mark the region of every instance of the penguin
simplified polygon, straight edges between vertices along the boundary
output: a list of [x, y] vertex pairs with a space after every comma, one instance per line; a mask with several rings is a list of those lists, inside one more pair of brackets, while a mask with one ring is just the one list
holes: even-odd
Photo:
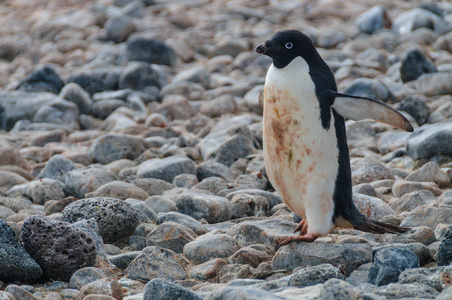
[[350, 160], [346, 137], [345, 118], [355, 120], [372, 119], [409, 132], [413, 132], [413, 127], [403, 115], [380, 101], [367, 98], [339, 93], [333, 73], [319, 54], [309, 37], [297, 30], [278, 31], [272, 38], [257, 46], [255, 52], [268, 56], [273, 60], [266, 75], [263, 93], [263, 146], [264, 162], [268, 178], [288, 208], [303, 218], [294, 231], [300, 235], [290, 236], [280, 242], [280, 247], [292, 241], [314, 242], [318, 237], [328, 234], [335, 227], [350, 228], [373, 233], [400, 233], [410, 229], [372, 220], [361, 214], [352, 201], [352, 186]]

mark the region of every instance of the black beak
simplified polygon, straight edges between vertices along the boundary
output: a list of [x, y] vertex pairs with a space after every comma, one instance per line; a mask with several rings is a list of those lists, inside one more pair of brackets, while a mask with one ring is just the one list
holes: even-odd
[[263, 44], [259, 44], [256, 48], [255, 51], [260, 54], [266, 54], [266, 53], [268, 49], [267, 45], [265, 44], [267, 43], [261, 43]]

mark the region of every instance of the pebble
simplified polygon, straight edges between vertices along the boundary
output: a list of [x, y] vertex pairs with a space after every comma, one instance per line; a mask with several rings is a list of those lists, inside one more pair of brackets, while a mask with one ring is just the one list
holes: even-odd
[[438, 251], [436, 257], [436, 261], [439, 266], [449, 265], [452, 261], [452, 229], [449, 227], [446, 231], [443, 238], [440, 243], [438, 249]]
[[374, 258], [373, 264], [370, 270], [368, 279], [370, 283], [377, 285], [377, 286], [386, 285], [390, 283], [397, 282], [399, 277], [400, 273], [406, 269], [415, 268], [419, 268], [419, 259], [414, 252], [406, 249], [400, 248], [394, 248], [390, 249], [382, 249], [376, 252]]
[[197, 234], [187, 227], [181, 224], [171, 221], [167, 221], [160, 225], [146, 236], [146, 246], [159, 246], [164, 248], [169, 249], [177, 253], [182, 253], [184, 246], [189, 243], [196, 239]]
[[360, 31], [365, 33], [372, 34], [376, 31], [382, 28], [386, 27], [390, 27], [391, 23], [392, 22], [388, 12], [384, 6], [380, 5], [376, 5], [366, 11], [357, 17], [356, 24], [360, 30]]
[[364, 162], [357, 163], [352, 165], [352, 183], [354, 184], [367, 183], [372, 182], [377, 180], [390, 179], [394, 179], [394, 177], [391, 173], [389, 169], [382, 164], [374, 161], [362, 161]]
[[198, 220], [204, 218], [210, 223], [216, 223], [229, 220], [231, 219], [232, 215], [233, 206], [230, 201], [223, 197], [216, 196], [198, 193], [196, 192], [186, 192], [179, 195], [176, 200], [176, 204], [178, 211], [182, 213], [190, 216]]
[[103, 271], [95, 267], [88, 267], [77, 270], [73, 275], [72, 273], [72, 275], [69, 282], [71, 288], [74, 289], [80, 290], [81, 288], [87, 284], [103, 278], [106, 278], [107, 276]]
[[429, 286], [435, 289], [440, 292], [448, 286], [447, 277], [451, 275], [452, 269], [449, 265], [444, 267], [424, 268], [417, 268], [407, 269], [402, 272], [399, 276], [398, 282], [401, 284], [418, 283]]
[[436, 67], [431, 60], [426, 57], [419, 49], [413, 49], [407, 53], [405, 57], [402, 61], [400, 72], [401, 78], [404, 83], [415, 80], [424, 74], [433, 73], [437, 72]]
[[89, 95], [82, 87], [75, 83], [67, 83], [61, 90], [59, 94], [60, 97], [77, 105], [78, 109], [79, 109], [80, 113], [86, 114], [90, 114], [93, 102]]
[[239, 249], [239, 247], [235, 241], [230, 235], [224, 234], [215, 234], [211, 233], [198, 237], [194, 240], [186, 244], [183, 249], [183, 253], [191, 260], [198, 263], [203, 263], [211, 259], [218, 258], [227, 258]]
[[161, 159], [158, 158], [149, 160], [142, 163], [138, 166], [137, 173], [137, 177], [142, 178], [155, 178], [164, 180], [171, 183], [176, 176], [182, 174], [195, 174], [196, 170], [196, 164], [190, 159], [186, 157], [178, 156], [173, 156]]
[[432, 204], [436, 203], [435, 197], [432, 192], [425, 190], [420, 190], [422, 191], [417, 191], [409, 193], [404, 195], [400, 198], [394, 198], [390, 200], [389, 205], [394, 209], [395, 213], [399, 214], [403, 212], [411, 212], [416, 208], [423, 205]]
[[197, 265], [190, 269], [190, 276], [196, 280], [205, 281], [218, 282], [219, 280], [218, 276], [220, 271], [222, 267], [228, 264], [227, 260], [222, 258], [216, 258], [207, 261], [203, 263]]
[[53, 67], [49, 65], [45, 65], [36, 69], [31, 73], [26, 76], [20, 83], [17, 89], [21, 91], [34, 92], [48, 92], [58, 94], [63, 87], [64, 83]]
[[181, 286], [162, 278], [155, 278], [147, 283], [144, 290], [143, 300], [157, 300], [161, 299], [162, 300], [171, 298], [193, 300], [199, 300], [203, 299], [193, 292]]
[[72, 170], [76, 169], [76, 167], [72, 161], [68, 159], [61, 155], [58, 154], [51, 157], [46, 163], [46, 164], [37, 177], [38, 178], [46, 178], [58, 180], [64, 183], [65, 181], [65, 175]]
[[409, 181], [428, 182], [435, 182], [440, 188], [444, 188], [450, 186], [450, 181], [449, 176], [442, 172], [440, 167], [434, 162], [428, 162], [405, 178], [405, 180]]
[[67, 173], [65, 177], [65, 182], [64, 191], [67, 196], [73, 196], [79, 198], [84, 198], [87, 193], [94, 191], [99, 187], [106, 183], [116, 180], [117, 176], [111, 171], [107, 168], [97, 164], [95, 164], [87, 167], [73, 170]]
[[436, 228], [439, 223], [452, 223], [452, 208], [447, 205], [444, 205], [440, 207], [437, 207], [429, 205], [423, 205], [418, 207], [409, 213], [406, 217], [401, 224], [401, 226], [406, 226], [410, 227], [417, 226], [428, 226], [432, 228]]
[[365, 195], [361, 194], [353, 193], [353, 198], [352, 196], [353, 201], [360, 212], [371, 219], [375, 220], [379, 220], [385, 216], [390, 215], [394, 215], [395, 213], [393, 209], [384, 201], [378, 198]]
[[121, 181], [111, 181], [99, 187], [93, 192], [86, 194], [86, 197], [109, 197], [113, 198], [122, 199], [132, 198], [140, 200], [145, 200], [149, 198], [149, 194], [142, 189], [130, 183], [125, 182]]
[[396, 181], [392, 187], [392, 192], [395, 197], [401, 197], [406, 194], [421, 190], [427, 190], [431, 192], [436, 196], [440, 195], [442, 193], [438, 186], [435, 183], [431, 182], [415, 182], [411, 181], [399, 180], [400, 181]]
[[192, 217], [181, 213], [179, 212], [170, 212], [166, 213], [163, 213], [159, 214], [157, 220], [157, 224], [162, 224], [162, 223], [170, 221], [179, 223], [189, 228], [195, 232], [196, 234], [201, 235], [205, 234], [208, 231], [205, 226], [198, 221]]
[[80, 290], [79, 297], [86, 299], [86, 296], [91, 295], [97, 295], [92, 299], [99, 299], [98, 295], [105, 295], [113, 297], [113, 299], [121, 300], [123, 297], [123, 289], [119, 282], [113, 279], [109, 278], [102, 278], [95, 281], [89, 283], [83, 286]]
[[173, 49], [171, 48], [162, 41], [157, 39], [147, 38], [137, 36], [127, 41], [127, 46], [126, 55], [129, 61], [141, 61], [146, 62], [150, 64], [158, 64], [171, 66], [175, 64], [177, 57]]

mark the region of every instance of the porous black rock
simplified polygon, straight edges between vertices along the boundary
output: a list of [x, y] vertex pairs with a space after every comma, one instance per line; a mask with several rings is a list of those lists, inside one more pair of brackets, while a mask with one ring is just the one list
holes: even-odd
[[415, 80], [424, 74], [437, 72], [436, 67], [431, 60], [426, 57], [419, 49], [413, 49], [407, 53], [404, 59], [403, 59], [400, 71], [401, 78], [404, 83]]
[[16, 281], [29, 282], [37, 280], [42, 276], [42, 272], [41, 268], [35, 260], [30, 256], [22, 245], [11, 227], [7, 225], [6, 221], [0, 219], [0, 280], [6, 282]]
[[71, 224], [42, 216], [36, 215], [26, 219], [23, 224], [21, 230], [21, 234], [25, 249], [38, 263], [41, 267], [45, 277], [51, 280], [56, 280], [69, 281], [73, 273], [77, 270], [84, 267], [93, 266], [96, 261], [96, 248], [94, 240], [85, 232], [72, 226]]
[[160, 40], [149, 38], [138, 37], [131, 39], [127, 42], [127, 56], [130, 61], [143, 61], [152, 64], [158, 64], [172, 66], [175, 62], [177, 57], [173, 49]]
[[118, 199], [106, 197], [96, 197], [92, 198], [87, 198], [74, 202], [66, 207], [62, 215], [62, 220], [73, 223], [83, 219], [89, 220], [89, 219], [93, 218], [97, 221], [100, 235], [101, 235], [105, 243], [114, 243], [129, 237], [133, 232], [137, 225], [147, 220], [146, 216], [133, 208], [130, 204]]
[[397, 282], [399, 277], [400, 273], [406, 269], [415, 268], [419, 268], [420, 265], [419, 260], [415, 253], [409, 250], [401, 248], [394, 248], [392, 249], [382, 249], [377, 252], [374, 257], [374, 261], [369, 273], [369, 277], [368, 278], [369, 282], [378, 286], [385, 285], [390, 283]]
[[38, 68], [31, 73], [26, 76], [20, 83], [17, 89], [22, 91], [31, 92], [51, 92], [57, 95], [64, 86], [64, 83], [57, 73], [52, 67], [48, 65], [43, 66]]

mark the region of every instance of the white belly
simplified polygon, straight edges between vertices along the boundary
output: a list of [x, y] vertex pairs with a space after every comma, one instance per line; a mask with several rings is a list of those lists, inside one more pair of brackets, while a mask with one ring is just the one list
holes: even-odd
[[317, 233], [324, 234], [329, 232], [333, 226], [332, 219], [334, 208], [333, 194], [338, 168], [338, 153], [333, 114], [329, 130], [325, 130], [321, 124], [319, 103], [315, 94], [315, 87], [308, 72], [308, 64], [300, 57], [293, 60], [289, 65], [282, 69], [277, 69], [272, 65], [267, 74], [264, 91], [264, 117], [263, 121], [264, 157], [267, 174], [274, 187], [285, 203], [292, 211], [306, 219], [308, 223], [308, 233]]

